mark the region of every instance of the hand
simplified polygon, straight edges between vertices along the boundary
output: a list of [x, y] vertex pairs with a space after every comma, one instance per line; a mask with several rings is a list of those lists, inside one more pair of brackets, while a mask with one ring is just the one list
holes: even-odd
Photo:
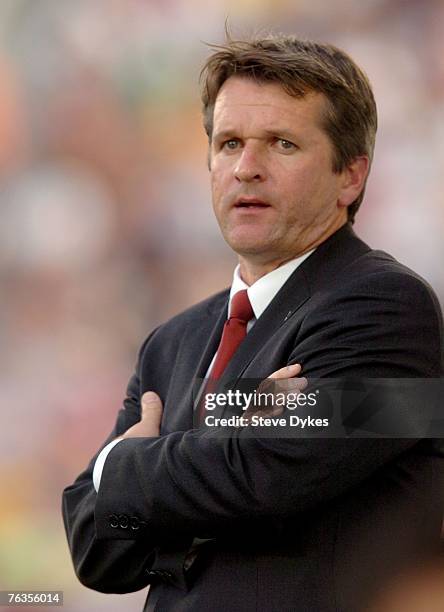
[[141, 420], [126, 431], [120, 438], [124, 439], [134, 437], [158, 437], [160, 433], [160, 427], [163, 410], [162, 402], [160, 398], [156, 393], [150, 391], [145, 393], [144, 393], [141, 399]]
[[[302, 368], [300, 364], [291, 364], [280, 369], [274, 372], [263, 381], [258, 388], [258, 393], [276, 393], [276, 387], [281, 392], [287, 392], [298, 393], [304, 390], [308, 383], [306, 377], [296, 377], [301, 372]], [[254, 409], [250, 408], [246, 410], [244, 416], [250, 421], [253, 416], [272, 417], [280, 416], [284, 410], [284, 406], [280, 405], [272, 405], [264, 408]], [[291, 379], [288, 385], [280, 382], [276, 384], [274, 381], [283, 381]]]

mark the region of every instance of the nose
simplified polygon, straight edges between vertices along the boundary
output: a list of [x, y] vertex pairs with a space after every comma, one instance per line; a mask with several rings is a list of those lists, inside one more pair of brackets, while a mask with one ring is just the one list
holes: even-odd
[[245, 146], [242, 151], [237, 160], [234, 169], [234, 175], [237, 181], [249, 183], [250, 182], [260, 182], [264, 180], [265, 176], [265, 170], [261, 161], [259, 152], [254, 150], [251, 147]]

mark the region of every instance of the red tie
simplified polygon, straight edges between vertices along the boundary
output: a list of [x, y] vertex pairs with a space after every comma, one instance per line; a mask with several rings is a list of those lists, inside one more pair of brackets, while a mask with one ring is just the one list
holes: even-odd
[[228, 363], [245, 337], [247, 332], [247, 322], [255, 316], [248, 297], [247, 290], [241, 290], [235, 294], [231, 302], [230, 318], [225, 322], [220, 343], [217, 352], [216, 360], [210, 373], [210, 378], [216, 380], [220, 378]]

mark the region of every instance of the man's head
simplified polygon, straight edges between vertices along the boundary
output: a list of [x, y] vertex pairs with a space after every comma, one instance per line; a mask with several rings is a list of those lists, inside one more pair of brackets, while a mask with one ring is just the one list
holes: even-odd
[[[295, 241], [304, 230], [307, 235], [298, 247], [321, 242], [336, 225], [352, 220], [362, 200], [366, 178], [373, 153], [377, 123], [376, 108], [370, 85], [365, 75], [346, 54], [333, 46], [303, 41], [287, 35], [247, 41], [228, 40], [227, 45], [219, 46], [206, 62], [201, 74], [204, 123], [210, 142], [209, 154], [215, 211], [225, 237], [234, 250], [241, 254], [254, 255], [253, 242], [231, 240], [234, 222], [257, 229], [260, 217], [252, 214], [230, 219], [230, 207], [234, 208], [236, 198], [245, 196], [271, 203], [271, 208], [279, 213], [286, 206], [285, 217], [263, 216], [270, 229], [275, 221], [293, 230]], [[291, 257], [281, 235], [255, 235], [270, 250], [274, 241], [277, 256], [280, 247], [282, 257]], [[309, 224], [321, 227], [320, 240], [306, 231]], [[342, 191], [349, 181], [354, 182], [354, 190]], [[286, 158], [276, 154], [285, 151]], [[279, 150], [272, 140], [272, 131]]]

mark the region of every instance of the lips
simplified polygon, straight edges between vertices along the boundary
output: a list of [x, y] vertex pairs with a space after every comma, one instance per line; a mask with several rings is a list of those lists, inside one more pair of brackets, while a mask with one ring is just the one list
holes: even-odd
[[262, 200], [257, 198], [243, 197], [236, 199], [234, 207], [238, 209], [262, 209], [270, 207], [270, 205]]

